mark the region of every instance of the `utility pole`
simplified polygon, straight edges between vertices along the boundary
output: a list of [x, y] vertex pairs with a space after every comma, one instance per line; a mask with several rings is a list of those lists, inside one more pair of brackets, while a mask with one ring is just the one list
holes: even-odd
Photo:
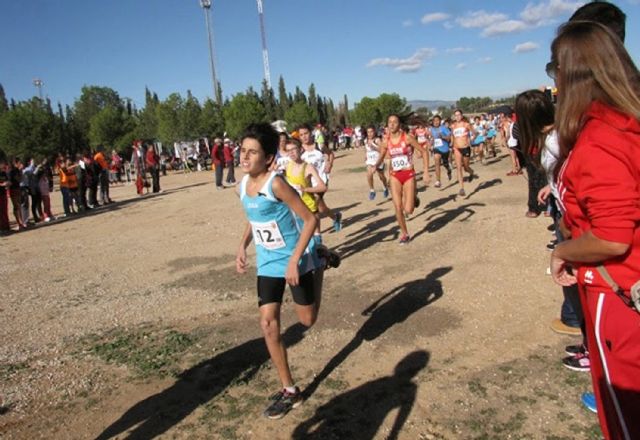
[[33, 81], [33, 85], [37, 88], [38, 92], [38, 96], [41, 101], [42, 99], [42, 88], [44, 84], [44, 83], [41, 79], [37, 78], [34, 78]]
[[200, 0], [200, 5], [203, 9], [205, 15], [205, 19], [208, 36], [209, 54], [213, 86], [213, 97], [216, 101], [218, 105], [222, 106], [221, 98], [218, 92], [218, 82], [216, 74], [214, 58], [214, 45], [213, 34], [210, 21], [209, 13], [212, 4], [212, 0]]
[[259, 17], [262, 45], [262, 51], [264, 71], [264, 78], [266, 81], [268, 87], [271, 88], [270, 73], [268, 52], [267, 48], [266, 39], [266, 35], [264, 23], [263, 4], [262, 0], [257, 0], [257, 4]]

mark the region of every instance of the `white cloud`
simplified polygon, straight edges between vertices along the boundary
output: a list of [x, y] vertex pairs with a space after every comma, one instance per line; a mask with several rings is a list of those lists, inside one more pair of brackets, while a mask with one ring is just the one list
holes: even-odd
[[511, 33], [520, 32], [525, 30], [529, 27], [522, 21], [518, 20], [507, 20], [498, 22], [488, 26], [483, 30], [482, 35], [487, 37]]
[[465, 69], [467, 66], [467, 64], [465, 63], [460, 63], [456, 65], [456, 69], [461, 70]]
[[453, 23], [449, 21], [445, 21], [443, 24], [443, 27], [446, 29], [453, 29], [455, 27]]
[[526, 42], [519, 44], [517, 44], [514, 49], [513, 52], [518, 53], [522, 53], [534, 51], [538, 49], [539, 48], [539, 44], [529, 41], [530, 42]]
[[469, 52], [473, 51], [473, 49], [468, 47], [457, 47], [453, 48], [449, 48], [444, 51], [447, 53], [452, 54], [456, 54]]
[[465, 16], [457, 18], [456, 21], [462, 28], [484, 28], [498, 22], [502, 22], [508, 20], [508, 15], [501, 13], [488, 13], [482, 9], [478, 11], [474, 11], [468, 12]]
[[405, 73], [416, 72], [422, 67], [424, 61], [433, 58], [437, 52], [435, 48], [419, 48], [414, 54], [407, 58], [391, 58], [385, 57], [372, 59], [367, 63], [367, 67], [387, 66], [391, 67], [396, 71]]
[[492, 62], [493, 60], [493, 58], [491, 57], [480, 57], [482, 58], [478, 58], [477, 61], [478, 63], [482, 63], [486, 64]]
[[402, 27], [407, 28], [413, 26], [413, 21], [411, 20], [406, 20], [402, 22]]
[[431, 13], [424, 15], [421, 19], [421, 23], [423, 24], [427, 24], [435, 22], [447, 20], [450, 16], [451, 15], [445, 13], [439, 12], [434, 12], [436, 13]]
[[525, 8], [520, 14], [520, 18], [529, 25], [535, 27], [550, 24], [555, 22], [559, 16], [569, 13], [573, 13], [577, 9], [585, 3], [581, 1], [555, 0], [548, 0], [536, 4], [532, 3], [528, 3]]

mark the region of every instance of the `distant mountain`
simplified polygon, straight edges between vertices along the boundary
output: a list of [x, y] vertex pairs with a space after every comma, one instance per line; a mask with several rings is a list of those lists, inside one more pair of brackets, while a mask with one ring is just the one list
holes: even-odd
[[421, 107], [425, 107], [431, 110], [435, 110], [442, 106], [446, 107], [450, 107], [455, 105], [455, 101], [431, 100], [412, 100], [407, 103], [415, 110]]

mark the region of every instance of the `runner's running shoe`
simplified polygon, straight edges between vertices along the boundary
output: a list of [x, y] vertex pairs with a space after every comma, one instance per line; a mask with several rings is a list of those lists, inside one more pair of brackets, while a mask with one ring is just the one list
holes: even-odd
[[409, 235], [405, 235], [400, 238], [399, 243], [400, 245], [404, 245], [410, 242], [410, 237]]
[[383, 192], [383, 194], [384, 198], [388, 198], [389, 194], [389, 189], [387, 188], [385, 188]]
[[374, 200], [376, 196], [376, 192], [374, 191], [370, 191], [368, 196], [369, 200]]
[[434, 187], [437, 188], [441, 188], [441, 183], [440, 181], [437, 181], [434, 183]]
[[574, 371], [590, 372], [590, 362], [588, 353], [584, 354], [580, 353], [573, 356], [568, 356], [562, 360], [564, 366]]
[[458, 195], [461, 196], [465, 196], [466, 194], [464, 190], [465, 189], [460, 189]]
[[264, 412], [265, 417], [272, 419], [279, 419], [285, 416], [290, 410], [299, 406], [302, 402], [302, 394], [297, 386], [295, 393], [290, 393], [285, 389], [280, 392], [275, 394], [270, 398], [271, 402]]
[[340, 231], [342, 228], [342, 215], [340, 212], [336, 212], [334, 221], [333, 225], [335, 233], [336, 232]]
[[590, 411], [594, 413], [597, 413], [597, 408], [596, 401], [594, 393], [583, 393], [581, 397], [581, 401], [584, 406]]
[[570, 356], [574, 356], [578, 354], [586, 354], [587, 352], [586, 347], [582, 344], [578, 344], [580, 345], [569, 345], [565, 347], [565, 352]]

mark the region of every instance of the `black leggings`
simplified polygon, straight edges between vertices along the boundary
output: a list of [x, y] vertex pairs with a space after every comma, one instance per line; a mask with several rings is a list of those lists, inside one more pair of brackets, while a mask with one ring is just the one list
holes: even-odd
[[546, 205], [540, 205], [537, 200], [537, 196], [539, 192], [547, 183], [546, 175], [543, 169], [539, 166], [533, 164], [531, 160], [526, 160], [525, 162], [528, 178], [528, 207], [529, 211], [539, 214], [546, 209]]

